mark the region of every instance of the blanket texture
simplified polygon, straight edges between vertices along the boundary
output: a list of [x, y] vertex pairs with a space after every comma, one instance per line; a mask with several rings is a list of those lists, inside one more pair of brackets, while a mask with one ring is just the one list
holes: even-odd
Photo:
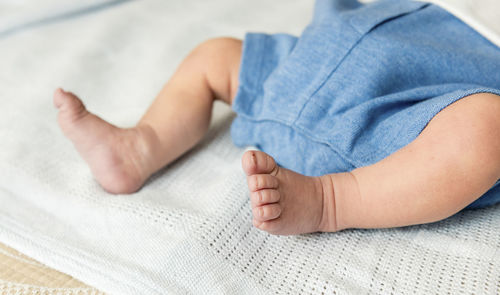
[[373, 230], [348, 230], [338, 233], [320, 233], [287, 237], [273, 236], [253, 228], [245, 177], [240, 166], [241, 150], [232, 145], [228, 130], [233, 116], [227, 107], [217, 103], [211, 128], [204, 141], [193, 150], [155, 175], [139, 192], [131, 195], [112, 195], [105, 193], [93, 179], [87, 166], [59, 130], [51, 96], [54, 89], [61, 86], [80, 95], [90, 110], [121, 127], [131, 126], [137, 121], [183, 57], [197, 44], [207, 38], [224, 35], [240, 37], [247, 31], [284, 32], [299, 34], [310, 19], [312, 4], [309, 0], [289, 1], [202, 0], [178, 1], [132, 1], [53, 22], [43, 23], [0, 37], [0, 241], [52, 267], [110, 294], [164, 294], [168, 293], [249, 294], [404, 294], [453, 293], [500, 294], [500, 206], [463, 212], [439, 223], [395, 229]]

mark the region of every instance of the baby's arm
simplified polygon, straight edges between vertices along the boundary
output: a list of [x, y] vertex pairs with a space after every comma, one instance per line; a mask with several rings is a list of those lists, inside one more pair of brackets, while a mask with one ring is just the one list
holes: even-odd
[[333, 213], [328, 216], [336, 216], [327, 221], [337, 230], [348, 228], [370, 228], [393, 227], [434, 222], [450, 216], [462, 209], [485, 193], [500, 177], [500, 102], [500, 97], [492, 94], [482, 93], [464, 98], [454, 103], [437, 114], [417, 138], [408, 145], [381, 161], [372, 165], [356, 169], [349, 173], [330, 174], [327, 180], [333, 184], [334, 197], [328, 203], [326, 210]]

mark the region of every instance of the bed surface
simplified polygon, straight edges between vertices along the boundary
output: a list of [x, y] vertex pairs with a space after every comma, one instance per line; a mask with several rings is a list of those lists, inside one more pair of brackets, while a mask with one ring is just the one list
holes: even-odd
[[403, 228], [379, 230], [349, 230], [334, 234], [313, 234], [290, 237], [271, 236], [252, 227], [245, 177], [240, 168], [240, 158], [244, 150], [232, 146], [229, 130], [233, 116], [227, 107], [217, 103], [210, 130], [202, 143], [179, 160], [158, 173], [136, 194], [126, 196], [108, 195], [95, 182], [85, 164], [59, 130], [51, 98], [54, 88], [61, 86], [80, 95], [89, 109], [113, 123], [124, 127], [134, 125], [180, 61], [195, 45], [208, 38], [219, 36], [243, 37], [246, 31], [300, 33], [309, 20], [312, 10], [312, 1], [263, 0], [117, 1], [46, 1], [0, 1], [0, 182], [0, 291], [10, 294], [28, 294], [36, 289], [42, 294], [54, 294], [62, 290], [79, 294], [163, 294], [167, 293], [254, 294], [332, 294], [405, 294], [454, 293], [500, 294], [500, 206], [464, 212], [439, 223]]
[[7, 246], [0, 243], [0, 294], [65, 294], [69, 295], [104, 294], [96, 289], [88, 286], [66, 274], [57, 271], [46, 266]]

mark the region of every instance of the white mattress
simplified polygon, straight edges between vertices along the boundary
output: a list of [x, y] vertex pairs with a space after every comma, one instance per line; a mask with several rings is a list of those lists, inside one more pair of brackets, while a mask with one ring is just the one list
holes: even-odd
[[[240, 167], [241, 150], [232, 145], [228, 131], [233, 116], [226, 107], [217, 104], [214, 121], [207, 137], [197, 148], [159, 173], [138, 193], [126, 196], [111, 195], [104, 192], [93, 179], [85, 164], [59, 130], [51, 96], [55, 87], [62, 86], [82, 96], [89, 109], [120, 126], [130, 126], [136, 122], [180, 61], [193, 46], [210, 37], [225, 35], [241, 37], [248, 31], [283, 32], [299, 34], [310, 18], [313, 2], [306, 0], [291, 1], [199, 0], [179, 1], [149, 0], [118, 3], [92, 2], [84, 9], [80, 3], [56, 12], [49, 9], [46, 22], [30, 8], [21, 14], [27, 26], [20, 22], [0, 23], [0, 241], [46, 264], [110, 294], [220, 293], [237, 294], [295, 293], [356, 294], [379, 293], [416, 294], [459, 292], [490, 294], [500, 293], [500, 206], [461, 213], [444, 221], [428, 225], [382, 230], [358, 230], [287, 237], [272, 236], [252, 228], [250, 208], [244, 175]], [[0, 1], [0, 10], [33, 5], [38, 1]]]

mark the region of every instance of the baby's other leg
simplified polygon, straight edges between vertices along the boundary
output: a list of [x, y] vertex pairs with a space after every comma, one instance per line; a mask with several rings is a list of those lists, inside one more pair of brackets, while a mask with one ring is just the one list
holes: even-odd
[[273, 159], [263, 152], [251, 151], [245, 153], [242, 160], [243, 169], [247, 172], [253, 216], [253, 224], [258, 228], [274, 234], [297, 234], [319, 231], [331, 232], [349, 228], [380, 228], [404, 226], [438, 221], [458, 212], [486, 192], [500, 177], [500, 96], [482, 93], [463, 98], [438, 113], [418, 137], [408, 145], [381, 161], [372, 165], [356, 169], [351, 172], [330, 174], [319, 177], [308, 177], [277, 166]]
[[413, 142], [381, 161], [372, 165], [356, 169], [349, 173], [333, 174], [328, 176], [333, 180], [334, 197], [330, 200], [331, 216], [331, 230], [338, 230], [348, 228], [380, 228], [404, 226], [438, 221], [453, 215], [483, 195], [500, 177], [500, 96], [487, 93], [480, 93], [462, 99], [450, 105], [436, 115]]
[[228, 38], [219, 38], [204, 42], [192, 51], [180, 65], [175, 73], [163, 88], [136, 127], [125, 129], [116, 127], [87, 111], [80, 99], [73, 94], [59, 89], [54, 93], [54, 104], [59, 110], [58, 121], [65, 135], [71, 140], [82, 157], [88, 164], [94, 176], [104, 189], [112, 193], [130, 193], [138, 190], [151, 174], [176, 159], [195, 145], [203, 136], [208, 128], [214, 99], [220, 99], [230, 105], [238, 86], [238, 76], [241, 51], [241, 40]]

